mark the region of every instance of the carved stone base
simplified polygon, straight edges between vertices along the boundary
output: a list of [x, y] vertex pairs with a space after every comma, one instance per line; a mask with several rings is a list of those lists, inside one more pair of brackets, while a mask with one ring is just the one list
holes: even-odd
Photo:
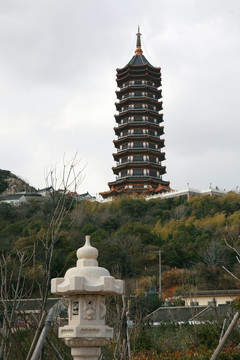
[[98, 360], [100, 355], [101, 355], [101, 348], [96, 347], [94, 348], [86, 347], [83, 347], [79, 348], [72, 348], [71, 350], [71, 354], [74, 360]]

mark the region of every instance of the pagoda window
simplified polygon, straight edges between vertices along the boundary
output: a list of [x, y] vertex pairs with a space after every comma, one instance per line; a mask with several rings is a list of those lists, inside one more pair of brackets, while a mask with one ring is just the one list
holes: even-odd
[[135, 116], [135, 120], [137, 121], [141, 121], [142, 120], [141, 116]]
[[122, 177], [127, 176], [127, 171], [125, 170], [126, 171], [122, 171], [120, 174]]
[[155, 163], [157, 162], [157, 158], [156, 158], [152, 156], [150, 156], [149, 159], [150, 162]]
[[155, 144], [149, 143], [149, 148], [153, 149], [157, 148], [155, 146]]
[[155, 136], [156, 135], [155, 132], [156, 131], [150, 130], [149, 131], [149, 135], [154, 135]]
[[135, 142], [134, 145], [135, 148], [138, 147], [136, 148], [143, 147], [143, 143], [141, 142]]
[[135, 84], [138, 85], [142, 84], [142, 81], [137, 81], [139, 80], [135, 81]]
[[123, 150], [128, 148], [128, 144], [124, 144], [120, 146], [120, 150], [121, 148]]
[[156, 177], [157, 176], [157, 172], [153, 170], [150, 170], [150, 176], [155, 176]]
[[135, 104], [135, 108], [138, 109], [142, 108], [143, 107], [142, 104]]
[[143, 169], [134, 169], [133, 171], [133, 175], [138, 176], [139, 175], [143, 175]]
[[123, 131], [121, 134], [121, 136], [125, 136], [128, 135], [128, 131]]
[[143, 156], [134, 156], [134, 161], [143, 161]]
[[135, 129], [134, 132], [134, 134], [142, 134], [143, 132], [143, 130], [141, 129]]

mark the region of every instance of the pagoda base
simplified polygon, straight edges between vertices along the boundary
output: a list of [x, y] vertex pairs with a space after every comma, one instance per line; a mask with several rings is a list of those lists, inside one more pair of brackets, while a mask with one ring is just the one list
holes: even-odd
[[171, 191], [170, 184], [170, 183], [166, 181], [159, 182], [155, 180], [151, 179], [146, 183], [146, 181], [138, 182], [125, 179], [121, 179], [120, 181], [113, 182], [108, 184], [110, 188], [110, 190], [108, 191], [99, 193], [103, 198], [116, 197], [120, 195], [126, 195], [147, 196], [157, 194], [165, 192]]

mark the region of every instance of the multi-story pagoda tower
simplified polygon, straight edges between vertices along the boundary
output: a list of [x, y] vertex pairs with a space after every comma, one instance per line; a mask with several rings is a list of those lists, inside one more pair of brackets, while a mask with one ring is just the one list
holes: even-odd
[[161, 136], [165, 133], [162, 124], [163, 120], [161, 96], [161, 73], [160, 68], [153, 67], [144, 56], [141, 47], [141, 35], [138, 27], [136, 47], [135, 54], [127, 65], [121, 69], [117, 69], [117, 84], [119, 88], [116, 93], [119, 102], [115, 103], [118, 113], [115, 117], [117, 125], [114, 129], [117, 138], [114, 142], [116, 151], [113, 155], [116, 165], [112, 168], [117, 180], [108, 183], [110, 190], [99, 194], [105, 198], [125, 193], [150, 194], [154, 194], [170, 190], [169, 182], [162, 179], [162, 175], [166, 173], [166, 167], [161, 164], [165, 159], [165, 153], [161, 150], [164, 146], [164, 140]]

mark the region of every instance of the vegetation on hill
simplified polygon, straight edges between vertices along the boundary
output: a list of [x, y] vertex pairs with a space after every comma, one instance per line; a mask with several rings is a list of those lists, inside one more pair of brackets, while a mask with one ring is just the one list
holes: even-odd
[[[236, 287], [236, 281], [222, 269], [222, 265], [226, 266], [229, 270], [239, 274], [239, 266], [234, 253], [226, 244], [224, 239], [228, 239], [229, 235], [239, 243], [240, 217], [240, 194], [230, 193], [222, 197], [211, 196], [193, 197], [188, 201], [182, 198], [176, 198], [164, 200], [152, 200], [125, 198], [120, 198], [110, 203], [101, 203], [86, 201], [73, 204], [71, 211], [63, 221], [59, 240], [55, 247], [53, 272], [52, 277], [64, 274], [65, 270], [71, 266], [75, 266], [76, 258], [76, 249], [84, 244], [85, 235], [91, 235], [91, 243], [99, 249], [99, 266], [107, 267], [113, 275], [129, 280], [127, 284], [127, 290], [131, 293], [140, 293], [146, 291], [150, 285], [158, 285], [158, 249], [162, 250], [162, 285], [166, 295], [178, 295], [182, 291], [194, 288], [203, 289], [227, 289]], [[34, 250], [37, 254], [34, 263], [36, 270], [32, 269], [33, 264], [29, 263], [31, 277], [35, 271], [40, 278], [44, 253], [41, 240], [46, 233], [50, 219], [53, 205], [50, 199], [41, 203], [35, 203], [14, 207], [4, 204], [0, 204], [0, 250], [5, 253], [10, 252], [14, 249], [24, 250], [30, 253]]]
[[[177, 296], [187, 290], [234, 289], [240, 284], [222, 268], [223, 264], [239, 278], [240, 268], [234, 252], [225, 242], [235, 247], [239, 247], [240, 213], [240, 194], [230, 193], [223, 197], [209, 196], [160, 200], [133, 199], [129, 197], [119, 198], [110, 203], [101, 203], [87, 201], [77, 202], [70, 196], [64, 196], [59, 192], [40, 202], [32, 202], [16, 207], [0, 202], [0, 245], [1, 289], [7, 298], [1, 299], [7, 315], [11, 309], [9, 301], [16, 289], [13, 284], [18, 283], [18, 294], [23, 297], [43, 297], [49, 285], [48, 279], [63, 276], [67, 269], [76, 265], [76, 250], [84, 244], [86, 234], [91, 236], [91, 244], [99, 249], [99, 265], [107, 268], [113, 276], [126, 280], [126, 295], [139, 295], [131, 298], [131, 310], [135, 325], [130, 336], [134, 359], [195, 359], [209, 357], [216, 345], [221, 329], [221, 323], [198, 327], [184, 326], [161, 325], [158, 329], [148, 328], [146, 322], [141, 320], [163, 303], [158, 298], [144, 298], [144, 294], [151, 285], [158, 285], [159, 257], [159, 250], [162, 250], [162, 285], [164, 297]], [[223, 353], [224, 359], [238, 358], [240, 352], [236, 347]], [[107, 359], [112, 359], [114, 343], [105, 348]], [[116, 299], [109, 299], [109, 305], [115, 309], [109, 314], [115, 313]], [[236, 333], [230, 343], [234, 346], [240, 341]], [[70, 358], [69, 349], [62, 350], [66, 359]], [[115, 325], [119, 323], [115, 316], [109, 322]], [[177, 299], [166, 304], [180, 304]], [[23, 345], [22, 352], [27, 352], [28, 346]], [[54, 247], [53, 257], [48, 257]]]

